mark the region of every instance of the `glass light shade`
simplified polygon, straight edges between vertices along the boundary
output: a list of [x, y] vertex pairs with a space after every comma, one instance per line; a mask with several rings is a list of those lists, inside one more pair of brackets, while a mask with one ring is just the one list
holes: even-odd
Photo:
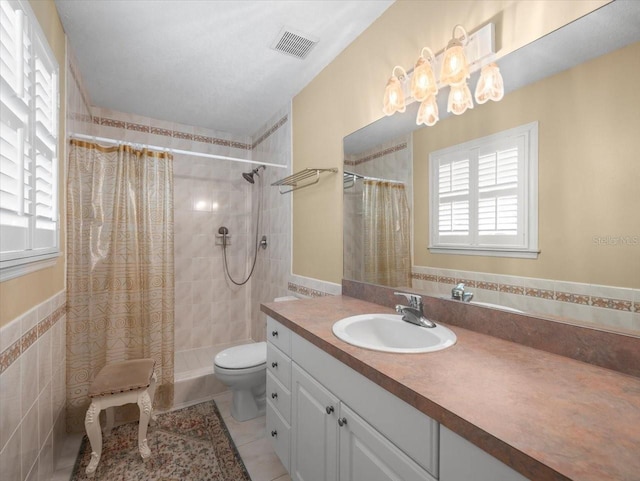
[[431, 95], [435, 95], [437, 92], [437, 86], [435, 76], [430, 61], [421, 56], [416, 63], [414, 69], [411, 81], [411, 94], [414, 99], [421, 102]]
[[456, 40], [452, 40], [446, 50], [444, 54], [442, 65], [440, 78], [441, 82], [451, 85], [459, 84], [467, 79], [470, 75], [468, 62], [464, 51], [464, 47]]
[[438, 106], [436, 100], [435, 95], [429, 95], [421, 104], [419, 108], [417, 116], [416, 123], [418, 125], [424, 124], [428, 126], [432, 126], [436, 124], [439, 119], [439, 115]]
[[475, 90], [475, 98], [478, 104], [483, 104], [489, 100], [500, 101], [504, 95], [504, 89], [503, 80], [498, 67], [494, 62], [483, 67], [481, 71], [481, 75]]
[[448, 99], [448, 112], [451, 112], [456, 115], [461, 115], [469, 108], [473, 108], [473, 103], [470, 91], [465, 81], [463, 83], [451, 86], [451, 90]]
[[385, 90], [383, 102], [383, 113], [388, 116], [392, 115], [396, 112], [405, 112], [406, 109], [404, 96], [401, 83], [397, 77], [393, 75], [388, 82]]

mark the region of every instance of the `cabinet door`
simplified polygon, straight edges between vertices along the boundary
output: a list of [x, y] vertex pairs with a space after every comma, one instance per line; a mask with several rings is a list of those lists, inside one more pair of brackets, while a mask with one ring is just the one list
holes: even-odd
[[350, 409], [345, 404], [341, 404], [339, 419], [341, 425], [339, 429], [339, 477], [340, 481], [437, 481], [433, 477]]
[[338, 399], [293, 362], [292, 364], [292, 412], [291, 435], [291, 476], [294, 481], [337, 481], [338, 430], [337, 415], [339, 410]]

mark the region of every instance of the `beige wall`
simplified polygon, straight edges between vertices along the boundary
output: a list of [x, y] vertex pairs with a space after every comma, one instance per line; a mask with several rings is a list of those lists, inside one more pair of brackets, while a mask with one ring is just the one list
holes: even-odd
[[[640, 216], [637, 211], [640, 202], [638, 146], [640, 91], [636, 88], [640, 70], [640, 42], [509, 94], [499, 103], [492, 102], [479, 106], [459, 117], [452, 116], [431, 128], [420, 129], [414, 133], [414, 192], [415, 265], [485, 272], [634, 288], [640, 287]], [[534, 121], [539, 121], [539, 246], [541, 253], [537, 260], [431, 254], [428, 250], [428, 158], [430, 152]], [[602, 245], [593, 240], [608, 236], [628, 236], [637, 239], [635, 245]]]
[[[49, 298], [63, 289], [65, 285], [65, 258], [63, 254], [58, 259], [55, 266], [0, 283], [0, 326], [5, 325], [13, 319]], [[60, 104], [59, 121], [60, 128], [59, 137], [59, 202], [60, 244], [61, 252], [65, 252], [65, 226], [64, 203], [65, 184], [64, 179], [66, 163], [65, 132], [66, 100], [65, 95], [66, 75], [65, 52], [65, 35], [53, 0], [31, 0], [30, 4], [50, 45], [59, 65]]]
[[[399, 0], [333, 61], [304, 89], [293, 99], [293, 172], [306, 168], [341, 167], [343, 162], [342, 141], [344, 136], [382, 117], [381, 102], [384, 87], [394, 65], [411, 68], [423, 46], [430, 46], [435, 52], [445, 47], [454, 25], [460, 23], [471, 32], [490, 21], [496, 23], [496, 39], [500, 57], [593, 10], [608, 1], [472, 1], [405, 1]], [[340, 176], [323, 176], [319, 184], [296, 192], [293, 199], [293, 274], [339, 283], [342, 278], [342, 186]]]

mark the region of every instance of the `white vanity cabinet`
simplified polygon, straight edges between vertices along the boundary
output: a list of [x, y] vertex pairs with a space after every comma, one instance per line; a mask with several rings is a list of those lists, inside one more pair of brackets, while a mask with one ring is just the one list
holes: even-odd
[[528, 479], [473, 444], [441, 425], [440, 434], [440, 481], [458, 481], [462, 480], [485, 481], [525, 481]]
[[338, 442], [338, 429], [339, 399], [330, 392], [298, 366], [294, 363], [292, 377], [292, 398], [291, 469], [290, 473], [293, 480], [305, 481], [320, 480], [337, 480]]
[[271, 437], [275, 450], [294, 481], [472, 481], [526, 481], [525, 477], [408, 404], [272, 319], [268, 317], [267, 390], [267, 435]]
[[274, 449], [287, 471], [290, 471], [290, 443], [291, 401], [291, 331], [286, 328], [271, 318], [267, 318], [267, 369], [266, 392], [266, 427], [267, 435], [271, 438]]
[[[299, 336], [290, 332], [291, 383], [290, 423], [286, 423], [290, 437], [290, 456], [278, 452], [283, 443], [280, 431], [273, 438], [276, 451], [290, 473], [293, 480], [304, 481], [346, 481], [377, 480], [436, 481], [438, 469], [438, 424], [431, 419]], [[268, 322], [268, 375], [272, 373], [271, 362], [277, 362], [280, 368], [282, 359], [277, 357], [282, 353], [271, 340], [271, 330], [282, 332], [285, 328], [269, 317]], [[267, 377], [267, 434], [279, 424], [281, 429], [285, 419], [270, 397], [270, 381]]]

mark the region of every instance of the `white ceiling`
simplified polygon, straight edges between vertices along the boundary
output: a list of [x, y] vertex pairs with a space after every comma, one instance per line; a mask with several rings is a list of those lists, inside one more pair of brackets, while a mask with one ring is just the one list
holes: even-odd
[[[85, 87], [94, 106], [243, 135], [252, 135], [308, 83], [346, 47], [392, 4], [393, 0], [306, 1], [298, 0], [271, 1], [171, 0], [54, 0], [77, 60]], [[304, 60], [272, 50], [271, 45], [284, 26], [320, 40]]]

